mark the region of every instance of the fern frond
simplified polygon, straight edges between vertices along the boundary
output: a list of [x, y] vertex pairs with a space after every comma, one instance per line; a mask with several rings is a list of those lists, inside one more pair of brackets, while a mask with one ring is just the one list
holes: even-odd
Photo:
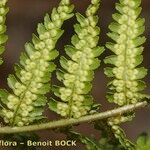
[[101, 132], [101, 138], [99, 142], [102, 147], [102, 149], [117, 150], [135, 150], [135, 145], [127, 139], [127, 138], [124, 132], [119, 126], [120, 122], [126, 122], [128, 119], [128, 121], [132, 119], [132, 117], [128, 118], [128, 116], [123, 117], [121, 116], [117, 116], [117, 118], [115, 117], [110, 118], [106, 120], [98, 121], [96, 121], [94, 125], [95, 129]]
[[69, 57], [68, 58], [62, 57], [61, 56], [60, 62], [62, 69], [57, 71], [57, 78], [61, 81], [63, 82], [64, 86], [62, 87], [54, 86], [53, 88], [54, 94], [62, 100], [62, 102], [59, 102], [53, 99], [51, 100], [49, 104], [49, 108], [64, 117], [69, 117], [78, 118], [89, 113], [92, 108], [93, 104], [93, 99], [91, 95], [88, 93], [90, 92], [92, 87], [91, 82], [93, 80], [94, 76], [94, 70], [99, 67], [100, 63], [100, 61], [97, 57], [104, 51], [103, 47], [101, 47], [97, 46], [99, 38], [100, 30], [98, 26], [96, 26], [98, 21], [98, 17], [95, 15], [99, 7], [100, 0], [92, 0], [91, 3], [92, 3], [88, 8], [86, 12], [86, 16], [85, 17], [77, 12], [76, 16], [79, 23], [74, 26], [74, 27], [76, 34], [74, 35], [73, 36], [71, 41], [72, 45], [67, 45], [65, 48], [66, 53]]
[[[134, 104], [143, 99], [147, 97], [147, 95], [142, 93], [146, 86], [144, 81], [141, 80], [146, 76], [147, 72], [145, 68], [140, 66], [143, 60], [142, 51], [143, 53], [143, 48], [142, 44], [147, 40], [142, 35], [145, 29], [144, 23], [144, 19], [139, 17], [141, 10], [141, 0], [120, 0], [120, 3], [116, 3], [116, 9], [119, 12], [112, 15], [114, 22], [109, 25], [110, 32], [108, 33], [108, 37], [110, 37], [113, 42], [106, 43], [106, 47], [114, 53], [114, 55], [109, 56], [105, 58], [105, 63], [112, 66], [105, 68], [105, 74], [112, 79], [108, 84], [109, 91], [107, 97], [108, 101], [115, 103], [121, 106], [129, 104]], [[132, 115], [127, 113], [127, 116], [119, 116], [112, 118], [108, 119], [108, 124], [112, 130], [115, 136], [123, 147], [128, 150], [135, 150], [135, 145], [127, 139], [125, 134], [119, 126], [120, 123], [132, 120]]]
[[[6, 5], [6, 4], [8, 0], [1, 0], [0, 3], [0, 55], [4, 52], [5, 48], [4, 44], [5, 44], [8, 39], [8, 37], [9, 36], [5, 35], [6, 30], [5, 19], [6, 21], [6, 16], [9, 10], [7, 6]], [[0, 57], [0, 66], [3, 62], [3, 61]]]
[[135, 144], [133, 143], [129, 140], [128, 139], [126, 136], [126, 135], [123, 130], [119, 125], [122, 123], [129, 121], [133, 121], [132, 120], [134, 116], [135, 115], [128, 115], [126, 116], [120, 116], [109, 118], [107, 122], [110, 129], [114, 135], [115, 138], [118, 139], [119, 143], [127, 150], [135, 150]]
[[46, 103], [47, 99], [44, 95], [50, 91], [50, 86], [49, 82], [51, 78], [51, 74], [55, 69], [55, 64], [51, 61], [58, 56], [58, 52], [55, 47], [57, 41], [63, 33], [63, 30], [60, 29], [64, 21], [72, 17], [73, 15], [72, 13], [74, 6], [70, 4], [70, 0], [62, 0], [60, 3], [58, 8], [54, 8], [50, 17], [47, 13], [44, 19], [44, 24], [40, 23], [37, 28], [38, 36], [33, 34], [32, 42], [25, 44], [25, 52], [23, 52], [20, 58], [20, 63], [15, 66], [15, 70], [16, 74], [14, 75], [9, 75], [8, 80], [8, 86], [12, 89], [12, 93], [2, 90], [0, 95], [3, 107], [2, 112], [5, 122], [12, 126], [20, 126], [27, 125], [35, 121], [43, 118], [42, 114], [44, 110], [44, 107]]
[[142, 52], [143, 50], [142, 44], [144, 43], [146, 39], [142, 35], [145, 29], [144, 23], [144, 19], [139, 17], [141, 10], [141, 0], [120, 0], [120, 4], [116, 3], [116, 8], [119, 12], [114, 14], [113, 15], [114, 22], [109, 25], [110, 33], [109, 31], [108, 35], [113, 41], [106, 44], [106, 47], [114, 53], [114, 55], [109, 56], [105, 59], [105, 63], [110, 65], [112, 66], [105, 69], [105, 73], [107, 76], [112, 78], [112, 80], [109, 84], [109, 87], [108, 85], [110, 91], [108, 92], [107, 99], [111, 102], [113, 102], [121, 106], [124, 105], [133, 103], [133, 104], [141, 100], [145, 97], [144, 94], [140, 93], [144, 90], [145, 86], [145, 82], [141, 80], [146, 76], [148, 70], [143, 67], [139, 67], [141, 64], [143, 60]]

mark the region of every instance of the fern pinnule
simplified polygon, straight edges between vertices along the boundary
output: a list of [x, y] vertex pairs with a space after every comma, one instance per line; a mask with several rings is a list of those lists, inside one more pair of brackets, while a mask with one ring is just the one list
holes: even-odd
[[90, 92], [92, 87], [91, 82], [93, 80], [94, 76], [94, 70], [99, 67], [100, 63], [100, 61], [97, 57], [104, 51], [103, 47], [96, 46], [98, 45], [100, 30], [98, 26], [96, 26], [98, 22], [98, 17], [95, 15], [99, 7], [100, 0], [92, 0], [91, 3], [92, 3], [88, 8], [86, 12], [86, 17], [85, 17], [78, 13], [76, 15], [77, 19], [79, 23], [74, 26], [74, 28], [76, 33], [72, 38], [72, 42], [71, 40], [72, 46], [68, 44], [65, 48], [66, 53], [70, 58], [61, 57], [60, 63], [63, 69], [61, 71], [61, 69], [57, 71], [57, 77], [64, 85], [64, 87], [62, 87], [54, 86], [53, 88], [55, 95], [59, 97], [62, 101], [59, 102], [53, 99], [50, 101], [49, 105], [50, 109], [54, 111], [64, 117], [67, 117], [78, 118], [89, 113], [92, 108], [93, 104], [93, 99], [91, 95], [88, 93]]
[[[1, 0], [0, 3], [0, 54], [1, 54], [4, 52], [5, 48], [4, 44], [5, 44], [8, 38], [7, 34], [6, 36], [5, 34], [6, 30], [5, 19], [6, 21], [6, 16], [9, 10], [7, 6], [6, 8], [6, 4], [8, 0]], [[4, 63], [3, 62], [1, 58], [0, 59], [0, 64]]]
[[14, 91], [10, 93], [5, 90], [1, 90], [0, 94], [2, 103], [3, 103], [2, 116], [4, 119], [4, 121], [12, 126], [23, 126], [32, 123], [36, 120], [43, 118], [42, 112], [44, 111], [44, 107], [46, 103], [47, 99], [44, 95], [50, 91], [50, 85], [49, 81], [51, 80], [51, 74], [55, 69], [55, 64], [51, 61], [58, 56], [58, 52], [55, 47], [57, 41], [63, 33], [63, 30], [60, 29], [64, 21], [72, 17], [73, 15], [72, 13], [74, 6], [70, 4], [70, 0], [62, 0], [60, 3], [58, 8], [54, 8], [52, 12], [51, 17], [47, 14], [44, 19], [44, 24], [40, 23], [37, 28], [38, 36], [34, 34], [33, 35], [32, 43], [26, 43], [25, 48], [26, 52], [23, 52], [20, 58], [20, 63], [15, 66], [16, 75], [9, 75], [8, 80], [8, 84], [10, 88]]

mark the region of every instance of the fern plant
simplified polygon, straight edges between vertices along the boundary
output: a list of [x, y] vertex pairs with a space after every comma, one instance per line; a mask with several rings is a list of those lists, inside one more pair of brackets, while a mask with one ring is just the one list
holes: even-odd
[[[139, 17], [141, 10], [141, 0], [120, 0], [120, 3], [116, 3], [116, 10], [119, 12], [112, 15], [114, 22], [109, 25], [110, 32], [107, 35], [114, 41], [106, 43], [106, 47], [114, 53], [114, 55], [107, 56], [104, 60], [106, 64], [110, 64], [113, 66], [105, 68], [105, 74], [113, 79], [108, 83], [109, 92], [107, 96], [108, 102], [113, 102], [121, 106], [129, 104], [134, 104], [144, 99], [144, 98], [148, 98], [148, 95], [142, 93], [146, 86], [144, 81], [142, 80], [147, 74], [147, 69], [140, 66], [143, 60], [142, 51], [143, 53], [143, 48], [142, 44], [145, 42], [146, 38], [142, 35], [145, 29], [144, 23], [145, 21], [144, 19]], [[108, 121], [109, 125], [111, 125], [113, 131], [122, 144], [129, 149], [134, 149], [134, 145], [127, 140], [125, 140], [125, 135], [118, 125], [123, 122], [125, 122], [133, 118], [129, 115], [125, 116], [119, 116], [114, 118], [110, 118]]]
[[[50, 109], [54, 110], [55, 111], [62, 116], [72, 118], [70, 117], [77, 118], [78, 118], [85, 115], [89, 113], [94, 105], [93, 103], [93, 99], [89, 93], [90, 92], [92, 87], [91, 82], [93, 80], [94, 74], [94, 70], [99, 67], [100, 63], [100, 61], [97, 57], [103, 52], [104, 48], [98, 46], [98, 43], [100, 30], [98, 26], [96, 26], [98, 21], [98, 16], [95, 15], [99, 7], [99, 4], [100, 0], [92, 0], [90, 5], [86, 11], [86, 17], [85, 17], [79, 13], [76, 14], [77, 19], [79, 23], [73, 26], [76, 33], [72, 38], [71, 43], [72, 41], [72, 45], [69, 45], [65, 46], [65, 48], [66, 54], [71, 58], [67, 58], [63, 56], [62, 56], [60, 60], [60, 63], [63, 69], [64, 70], [60, 69], [57, 71], [57, 77], [64, 85], [64, 87], [54, 86], [54, 91], [55, 95], [59, 97], [62, 101], [63, 102], [57, 102], [53, 99], [49, 104]], [[56, 108], [52, 107], [50, 106], [56, 106]]]
[[[7, 34], [6, 36], [5, 34], [6, 30], [5, 19], [6, 21], [6, 16], [8, 12], [9, 9], [6, 7], [7, 0], [1, 0], [0, 3], [0, 54], [2, 54], [3, 53], [5, 49], [4, 45], [8, 38]], [[3, 62], [1, 58], [0, 60], [0, 64], [4, 63]]]
[[[61, 0], [58, 7], [53, 9], [51, 15], [46, 14], [44, 18], [44, 23], [39, 23], [37, 29], [37, 35], [33, 34], [32, 41], [25, 44], [25, 52], [22, 52], [19, 63], [14, 66], [15, 74], [11, 74], [7, 79], [10, 90], [0, 89], [0, 116], [5, 121], [1, 124], [0, 133], [0, 137], [6, 141], [15, 140], [21, 143], [30, 139], [35, 141], [39, 139], [35, 134], [27, 133], [28, 132], [46, 129], [57, 129], [56, 132], [64, 133], [69, 140], [75, 140], [85, 145], [87, 150], [149, 150], [150, 137], [146, 134], [142, 134], [134, 144], [128, 139], [120, 125], [122, 123], [133, 120], [135, 113], [135, 109], [141, 108], [149, 105], [149, 95], [143, 93], [146, 85], [142, 79], [147, 75], [147, 69], [141, 66], [143, 59], [142, 53], [143, 51], [143, 44], [146, 39], [142, 35], [145, 29], [145, 20], [139, 17], [141, 10], [141, 0], [119, 0], [120, 2], [116, 4], [117, 13], [113, 14], [114, 22], [109, 25], [110, 32], [107, 35], [114, 41], [106, 43], [106, 48], [115, 53], [105, 58], [104, 62], [108, 65], [105, 69], [105, 74], [112, 79], [108, 84], [108, 93], [106, 98], [109, 102], [117, 104], [120, 107], [104, 112], [99, 112], [99, 104], [94, 104], [94, 99], [91, 95], [92, 81], [94, 78], [94, 72], [100, 65], [101, 60], [98, 58], [104, 51], [104, 47], [99, 46], [100, 28], [98, 25], [99, 16], [97, 14], [101, 1], [99, 0], [91, 0], [90, 4], [86, 11], [84, 16], [77, 11], [76, 18], [77, 22], [74, 26], [74, 32], [71, 40], [71, 44], [64, 47], [67, 56], [60, 56], [60, 62], [61, 68], [57, 67], [54, 62], [59, 53], [56, 49], [57, 42], [64, 32], [61, 28], [64, 22], [74, 16], [74, 7], [69, 0]], [[0, 0], [0, 55], [5, 50], [4, 45], [7, 40], [5, 21], [8, 10], [6, 4], [8, 0]], [[101, 132], [101, 137], [98, 141], [95, 137], [89, 137], [77, 132], [73, 131], [73, 126], [84, 122], [90, 122], [93, 128]], [[42, 114], [48, 108], [66, 119], [63, 119], [50, 121]], [[56, 69], [56, 77], [63, 85], [52, 85], [51, 81], [53, 73]], [[27, 145], [23, 147], [20, 143], [15, 149], [19, 150], [23, 148], [28, 150]], [[46, 94], [54, 91], [55, 96], [48, 98]], [[42, 118], [44, 123], [39, 122]], [[35, 147], [29, 147], [35, 149]]]
[[1, 90], [2, 96], [2, 103], [6, 105], [1, 111], [5, 122], [10, 124], [12, 126], [21, 126], [26, 125], [42, 118], [43, 108], [46, 104], [47, 98], [43, 95], [50, 91], [50, 86], [49, 82], [51, 78], [51, 74], [55, 69], [55, 64], [51, 61], [58, 56], [58, 52], [55, 48], [56, 43], [63, 33], [63, 30], [60, 29], [64, 21], [72, 17], [73, 16], [72, 11], [74, 7], [70, 4], [69, 0], [62, 0], [58, 8], [54, 8], [50, 17], [47, 13], [44, 19], [44, 23], [40, 23], [37, 28], [38, 36], [33, 33], [33, 38], [31, 42], [25, 44], [25, 50], [27, 51], [22, 53], [20, 59], [20, 63], [15, 65], [15, 69], [16, 75], [9, 75], [8, 79], [8, 85], [12, 90], [11, 94], [5, 90]]
[[105, 63], [114, 65], [116, 67], [109, 67], [105, 69], [105, 72], [108, 76], [113, 78], [113, 80], [109, 83], [108, 87], [109, 85], [110, 92], [107, 97], [110, 102], [113, 102], [121, 106], [124, 105], [129, 104], [133, 104], [145, 98], [145, 95], [140, 93], [141, 90], [142, 92], [145, 88], [145, 82], [141, 80], [141, 79], [145, 77], [147, 73], [147, 69], [143, 67], [137, 67], [142, 63], [143, 59], [142, 53], [143, 49], [142, 45], [145, 41], [146, 40], [144, 36], [141, 36], [143, 33], [145, 29], [144, 23], [144, 19], [138, 17], [141, 11], [141, 7], [139, 7], [141, 3], [141, 0], [134, 0], [126, 1], [128, 0], [123, 0], [119, 2], [121, 3], [116, 4], [116, 9], [117, 9], [119, 13], [117, 13], [113, 14], [113, 18], [116, 22], [111, 23], [109, 27], [111, 31], [111, 32], [107, 34], [114, 42], [106, 43], [106, 47], [112, 51], [115, 55], [108, 56], [105, 60]]

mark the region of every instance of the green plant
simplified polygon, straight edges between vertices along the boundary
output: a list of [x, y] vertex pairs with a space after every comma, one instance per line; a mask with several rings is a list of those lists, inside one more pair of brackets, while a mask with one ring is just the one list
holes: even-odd
[[47, 14], [44, 19], [44, 24], [40, 23], [37, 28], [38, 36], [34, 34], [33, 35], [32, 43], [26, 43], [25, 48], [26, 52], [22, 53], [20, 60], [20, 64], [15, 65], [15, 69], [16, 75], [9, 75], [8, 79], [8, 86], [12, 89], [12, 93], [10, 93], [5, 90], [1, 90], [3, 102], [7, 107], [2, 109], [2, 114], [4, 119], [6, 123], [8, 123], [12, 126], [16, 125], [19, 126], [27, 125], [39, 119], [43, 118], [42, 114], [43, 108], [46, 104], [47, 99], [44, 95], [50, 91], [50, 85], [49, 83], [51, 74], [55, 69], [55, 64], [51, 61], [58, 56], [58, 51], [54, 49], [57, 41], [61, 36], [63, 34], [63, 30], [60, 29], [64, 21], [68, 19], [74, 15], [71, 13], [73, 9], [73, 5], [70, 5], [70, 1], [61, 1], [60, 5], [59, 5], [58, 9], [54, 8], [52, 12], [51, 17]]
[[[57, 78], [66, 86], [64, 87], [60, 87], [54, 86], [54, 91], [55, 95], [59, 97], [63, 102], [57, 102], [52, 100], [49, 104], [50, 109], [55, 110], [55, 111], [62, 116], [72, 118], [70, 117], [77, 118], [78, 118], [87, 114], [93, 109], [93, 99], [89, 94], [89, 90], [90, 92], [92, 87], [91, 82], [94, 77], [94, 72], [92, 71], [99, 67], [100, 63], [100, 61], [97, 57], [103, 52], [104, 48], [102, 47], [97, 46], [98, 44], [100, 30], [98, 26], [96, 26], [98, 21], [98, 16], [95, 15], [99, 7], [99, 0], [95, 1], [92, 1], [92, 3], [88, 8], [86, 12], [86, 17], [85, 17], [78, 13], [76, 15], [79, 24], [74, 25], [74, 29], [76, 33], [72, 38], [71, 42], [73, 46], [69, 45], [65, 46], [65, 49], [66, 53], [70, 58], [68, 59], [62, 56], [60, 59], [60, 63], [62, 67], [65, 70], [61, 70], [61, 69], [57, 71]], [[53, 108], [50, 107], [55, 105], [56, 106], [57, 104], [57, 108], [51, 107]], [[58, 103], [56, 104], [51, 104], [53, 103]]]
[[[108, 102], [113, 102], [121, 106], [129, 104], [134, 104], [150, 96], [147, 95], [140, 92], [145, 89], [145, 82], [140, 79], [145, 77], [147, 73], [147, 69], [143, 67], [137, 67], [142, 63], [143, 59], [142, 52], [143, 52], [143, 48], [141, 45], [145, 42], [146, 38], [142, 35], [145, 29], [144, 23], [145, 21], [144, 19], [139, 17], [141, 10], [140, 6], [141, 2], [140, 0], [134, 1], [123, 0], [116, 4], [116, 8], [119, 12], [112, 15], [115, 22], [111, 23], [109, 29], [112, 31], [107, 34], [113, 41], [106, 44], [106, 47], [112, 51], [116, 55], [112, 55], [105, 58], [105, 63], [112, 65], [116, 67], [109, 67], [105, 68], [105, 74], [113, 79], [108, 83], [109, 92], [107, 96]], [[111, 127], [115, 135], [125, 147], [129, 149], [129, 148], [133, 149], [135, 147], [132, 143], [125, 139], [125, 135], [118, 125], [119, 124], [133, 119], [131, 115], [124, 116], [120, 116], [108, 119], [108, 123]]]
[[141, 79], [145, 77], [147, 73], [147, 69], [143, 67], [136, 67], [138, 66], [142, 63], [143, 59], [142, 52], [143, 52], [143, 48], [141, 45], [145, 42], [146, 38], [140, 35], [142, 35], [145, 29], [144, 23], [145, 21], [144, 19], [139, 17], [141, 11], [141, 7], [140, 6], [141, 2], [139, 0], [135, 1], [131, 1], [120, 1], [120, 3], [116, 4], [116, 9], [117, 9], [119, 13], [117, 13], [113, 14], [113, 19], [116, 21], [110, 24], [109, 28], [111, 32], [107, 34], [114, 42], [114, 43], [111, 42], [106, 44], [106, 47], [112, 51], [115, 55], [108, 56], [105, 60], [105, 63], [114, 65], [115, 67], [107, 68], [106, 67], [105, 72], [108, 77], [113, 77], [113, 79], [108, 85], [110, 90], [109, 94], [106, 98], [111, 102], [113, 102], [121, 106], [124, 105], [132, 103], [132, 104], [136, 103], [142, 99], [146, 96], [142, 94], [139, 92], [145, 90], [145, 83]]
[[[6, 14], [7, 14], [9, 9], [6, 7], [7, 0], [1, 0], [0, 3], [0, 54], [2, 54], [3, 53], [5, 49], [4, 44], [7, 40], [8, 38], [6, 34], [5, 36], [6, 27], [5, 22], [6, 18]], [[2, 64], [2, 62], [4, 61], [0, 60], [0, 64]]]
[[[100, 65], [100, 61], [98, 57], [104, 52], [104, 47], [99, 46], [100, 29], [97, 24], [99, 18], [97, 13], [101, 0], [92, 0], [86, 11], [85, 16], [76, 12], [76, 18], [78, 23], [74, 25], [75, 34], [71, 37], [71, 45], [65, 46], [66, 56], [61, 56], [60, 59], [61, 70], [53, 63], [60, 53], [55, 48], [58, 40], [64, 32], [61, 28], [64, 22], [74, 16], [74, 7], [69, 0], [61, 0], [58, 7], [53, 9], [50, 17], [47, 13], [44, 18], [44, 23], [39, 23], [37, 29], [38, 35], [33, 34], [32, 42], [25, 43], [25, 51], [21, 55], [19, 63], [15, 65], [15, 75], [10, 74], [7, 80], [10, 91], [3, 89], [0, 90], [0, 101], [1, 107], [0, 114], [4, 121], [0, 130], [0, 135], [8, 140], [10, 136], [5, 136], [5, 134], [14, 134], [10, 139], [17, 139], [22, 142], [30, 139], [38, 139], [34, 134], [19, 134], [22, 132], [34, 131], [44, 129], [58, 129], [59, 132], [66, 134], [67, 138], [76, 140], [84, 144], [87, 150], [148, 150], [150, 141], [147, 134], [140, 136], [136, 144], [132, 143], [126, 136], [119, 124], [132, 120], [135, 114], [135, 109], [149, 105], [149, 94], [143, 94], [146, 85], [142, 79], [146, 76], [148, 70], [143, 67], [137, 67], [142, 64], [143, 58], [142, 54], [143, 50], [142, 44], [145, 42], [145, 37], [141, 36], [145, 30], [144, 23], [144, 19], [139, 17], [141, 10], [141, 0], [122, 0], [115, 5], [118, 12], [112, 15], [115, 22], [110, 24], [109, 28], [111, 32], [107, 34], [113, 41], [106, 44], [106, 48], [112, 51], [114, 55], [107, 56], [104, 61], [106, 65], [109, 64], [112, 66], [105, 68], [105, 74], [112, 79], [108, 84], [108, 89], [107, 100], [120, 106], [121, 107], [104, 112], [99, 112], [99, 104], [94, 103], [94, 99], [91, 95], [92, 81], [94, 78], [94, 72]], [[101, 131], [101, 139], [97, 140], [92, 137], [88, 137], [74, 131], [72, 126], [84, 122], [92, 122], [93, 127], [97, 130]], [[5, 16], [8, 11], [6, 4], [7, 0], [1, 0], [0, 3], [0, 54], [5, 50], [3, 45], [6, 41], [7, 37], [4, 33], [6, 29], [5, 24]], [[43, 114], [46, 104], [53, 111], [65, 118], [60, 120], [47, 122], [49, 121]], [[52, 72], [56, 70], [57, 79], [64, 85], [51, 85]], [[56, 95], [50, 97], [45, 94], [52, 92]], [[37, 123], [43, 121], [46, 123]], [[18, 147], [20, 150], [22, 147]]]

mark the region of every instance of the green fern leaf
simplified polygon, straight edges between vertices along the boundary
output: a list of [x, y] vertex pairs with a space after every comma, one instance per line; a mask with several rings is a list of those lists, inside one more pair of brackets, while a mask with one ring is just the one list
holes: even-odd
[[118, 104], [119, 105], [124, 105], [132, 103], [135, 103], [141, 100], [143, 96], [142, 97], [142, 93], [138, 92], [144, 90], [145, 84], [141, 86], [139, 84], [138, 80], [140, 80], [144, 78], [147, 74], [147, 70], [143, 67], [137, 67], [142, 64], [143, 58], [142, 54], [143, 50], [142, 44], [146, 41], [146, 38], [142, 35], [145, 29], [144, 25], [145, 21], [143, 18], [139, 18], [139, 16], [141, 12], [141, 7], [139, 7], [141, 4], [141, 0], [131, 0], [129, 1], [125, 0], [121, 0], [119, 1], [121, 2], [116, 4], [116, 10], [120, 11], [119, 12], [114, 14], [113, 15], [114, 22], [110, 24], [109, 28], [111, 32], [108, 33], [108, 36], [114, 41], [112, 42], [108, 42], [106, 45], [107, 48], [112, 51], [115, 55], [108, 56], [104, 61], [107, 64], [111, 64], [111, 67], [107, 67], [105, 70], [105, 74], [109, 77], [113, 78], [112, 86], [108, 88], [111, 92], [111, 96], [110, 95], [110, 91], [108, 97], [111, 97], [110, 101]]
[[[6, 16], [9, 10], [7, 6], [6, 5], [8, 0], [1, 0], [0, 3], [0, 54], [2, 54], [3, 53], [5, 49], [4, 45], [8, 39], [8, 37], [9, 36], [5, 35], [6, 30], [5, 19], [6, 21]], [[0, 66], [3, 62], [3, 61], [0, 57]]]
[[[105, 74], [109, 77], [111, 77], [111, 80], [108, 85], [109, 90], [106, 98], [107, 98], [109, 102], [117, 104], [121, 106], [129, 104], [134, 104], [146, 98], [146, 95], [142, 93], [146, 86], [142, 80], [147, 74], [147, 70], [143, 67], [139, 67], [144, 59], [142, 55], [143, 49], [142, 45], [147, 39], [142, 35], [145, 29], [144, 22], [145, 24], [145, 20], [139, 17], [142, 10], [140, 6], [141, 4], [141, 0], [120, 0], [120, 3], [116, 3], [116, 10], [118, 10], [118, 13], [113, 14], [112, 17], [115, 21], [109, 25], [110, 33], [109, 31], [108, 35], [113, 41], [106, 44], [106, 47], [116, 55], [111, 55], [105, 58], [104, 62], [112, 66], [105, 68]], [[126, 137], [124, 132], [118, 125], [123, 121], [127, 121], [132, 119], [132, 116], [130, 114], [127, 116], [117, 116], [123, 119], [110, 118], [108, 123], [115, 137], [125, 149], [133, 150], [135, 149], [135, 145], [129, 141]]]
[[[100, 29], [96, 26], [98, 21], [98, 17], [96, 16], [95, 15], [99, 7], [99, 0], [92, 0], [91, 4], [88, 8], [86, 12], [86, 16], [84, 16], [79, 13], [76, 14], [76, 17], [79, 23], [79, 24], [74, 25], [74, 27], [76, 34], [74, 35], [73, 36], [71, 40], [72, 46], [70, 45], [65, 46], [65, 48], [66, 54], [70, 57], [61, 57], [60, 62], [61, 66], [64, 70], [58, 70], [57, 75], [58, 81], [59, 79], [62, 83], [63, 81], [64, 86], [60, 87], [56, 86], [53, 87], [54, 94], [61, 99], [61, 101], [57, 101], [51, 100], [53, 101], [49, 103], [49, 108], [64, 117], [67, 117], [78, 118], [89, 113], [90, 113], [90, 111], [94, 106], [93, 102], [93, 98], [89, 94], [92, 88], [91, 81], [93, 80], [94, 76], [94, 70], [98, 68], [100, 65], [100, 60], [96, 57], [98, 57], [103, 53], [104, 49], [103, 47], [99, 47], [98, 44]], [[57, 111], [56, 108], [56, 104], [57, 106]]]
[[[8, 79], [8, 86], [13, 90], [9, 94], [2, 90], [0, 93], [2, 103], [6, 104], [2, 110], [2, 116], [5, 122], [12, 126], [22, 126], [27, 125], [34, 122], [39, 119], [43, 119], [43, 113], [45, 104], [46, 106], [47, 99], [44, 95], [48, 93], [51, 89], [49, 82], [51, 80], [51, 76], [52, 72], [56, 69], [56, 65], [51, 61], [55, 59], [59, 54], [55, 47], [56, 43], [63, 33], [65, 31], [61, 30], [63, 22], [73, 16], [72, 12], [73, 8], [73, 5], [70, 5], [70, 1], [62, 0], [60, 3], [58, 8], [54, 8], [52, 12], [51, 19], [47, 13], [44, 19], [44, 24], [40, 23], [37, 28], [38, 35], [33, 34], [32, 42], [25, 44], [25, 52], [22, 53], [20, 59], [20, 64], [15, 64], [15, 71], [16, 71], [15, 75], [9, 75]], [[0, 37], [2, 43], [4, 41], [3, 36]]]

